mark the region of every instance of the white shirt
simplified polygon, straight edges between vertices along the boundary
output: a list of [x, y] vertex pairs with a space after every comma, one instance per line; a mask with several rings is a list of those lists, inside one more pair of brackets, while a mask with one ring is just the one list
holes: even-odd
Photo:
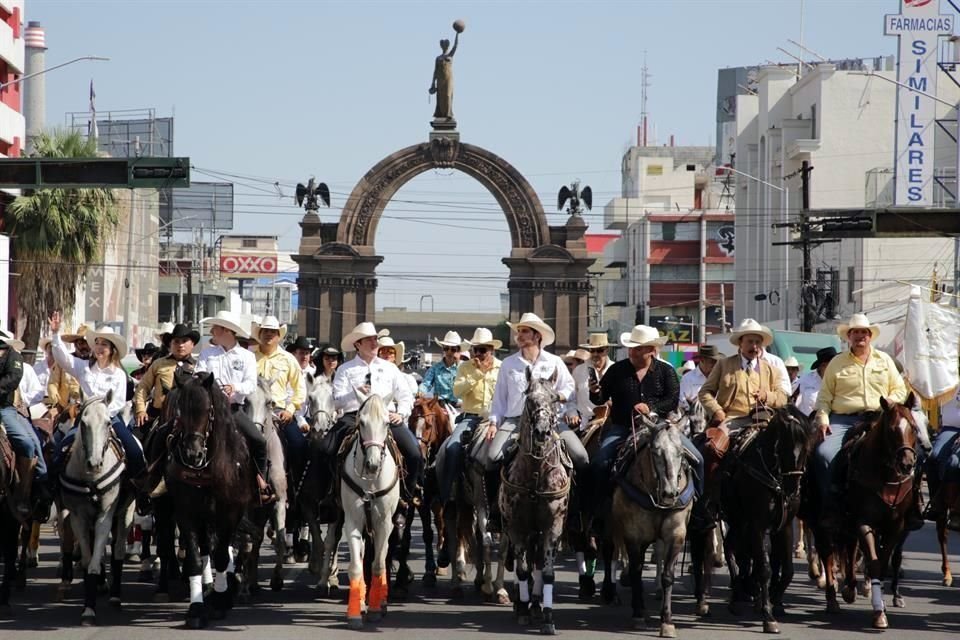
[[700, 389], [706, 382], [707, 378], [698, 365], [694, 369], [683, 375], [680, 380], [679, 395], [679, 409], [685, 411], [689, 409], [691, 403], [697, 400]]
[[333, 396], [335, 407], [345, 413], [358, 411], [362, 402], [356, 391], [367, 383], [367, 376], [370, 375], [370, 391], [385, 399], [390, 397], [395, 404], [397, 413], [405, 419], [409, 417], [413, 407], [414, 396], [411, 390], [411, 382], [395, 365], [378, 357], [374, 358], [369, 365], [358, 356], [337, 368], [333, 383]]
[[583, 418], [588, 420], [592, 418], [593, 411], [597, 405], [590, 401], [590, 368], [594, 369], [597, 373], [597, 382], [601, 379], [606, 372], [613, 364], [613, 360], [608, 357], [604, 366], [600, 369], [596, 369], [591, 361], [584, 362], [575, 368], [572, 375], [575, 386], [575, 403], [570, 403], [579, 415]]
[[943, 426], [956, 427], [960, 428], [960, 388], [959, 388], [953, 399], [941, 407], [941, 420]]
[[819, 374], [816, 370], [811, 370], [801, 375], [797, 381], [798, 387], [798, 395], [795, 402], [795, 406], [803, 413], [807, 415], [814, 411], [818, 395], [822, 384], [822, 380]]
[[33, 366], [33, 370], [36, 375], [40, 385], [45, 390], [49, 382], [50, 370], [45, 358], [44, 358], [37, 362]]
[[22, 369], [22, 377], [20, 382], [18, 388], [22, 402], [26, 407], [30, 407], [40, 402], [44, 399], [45, 395], [46, 386], [41, 384], [33, 368], [25, 365]]
[[526, 387], [526, 370], [529, 366], [532, 370], [532, 375], [542, 379], [549, 379], [556, 371], [557, 375], [554, 387], [565, 401], [573, 396], [575, 389], [574, 380], [561, 358], [541, 349], [538, 358], [532, 364], [524, 359], [521, 352], [517, 352], [505, 358], [502, 362], [495, 389], [489, 419], [492, 424], [499, 425], [504, 418], [514, 418], [520, 416], [523, 410]]
[[229, 399], [232, 404], [241, 404], [246, 400], [247, 396], [253, 393], [257, 386], [257, 366], [256, 357], [254, 353], [236, 344], [231, 350], [225, 350], [219, 345], [212, 345], [202, 350], [195, 368], [196, 372], [209, 372], [213, 374], [216, 381], [220, 386], [232, 385], [234, 390], [233, 395]]
[[792, 396], [793, 390], [789, 375], [784, 362], [781, 358], [771, 353], [764, 349], [762, 352], [761, 358], [780, 372], [781, 380], [781, 387], [788, 399]]
[[108, 411], [111, 418], [117, 415], [122, 409], [126, 402], [127, 376], [122, 368], [111, 365], [105, 368], [101, 368], [96, 363], [78, 358], [69, 353], [59, 334], [53, 334], [52, 343], [52, 351], [55, 360], [63, 369], [77, 380], [85, 398], [104, 397], [109, 391], [113, 391], [112, 399], [108, 407]]

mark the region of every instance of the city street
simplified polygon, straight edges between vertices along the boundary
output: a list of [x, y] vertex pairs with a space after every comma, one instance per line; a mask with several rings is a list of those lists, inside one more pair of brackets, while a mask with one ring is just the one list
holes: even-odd
[[[35, 571], [25, 592], [14, 594], [14, 620], [0, 622], [0, 639], [13, 640], [40, 638], [159, 640], [184, 637], [185, 597], [170, 604], [151, 603], [152, 586], [141, 583], [125, 584], [126, 600], [122, 611], [113, 610], [103, 598], [99, 604], [100, 627], [79, 628], [81, 585], [76, 583], [68, 603], [51, 604], [54, 587], [52, 532], [48, 527], [44, 530], [40, 571]], [[290, 565], [286, 571], [287, 587], [281, 594], [264, 589], [253, 606], [237, 606], [224, 623], [212, 623], [208, 630], [192, 634], [203, 638], [215, 631], [232, 631], [239, 638], [318, 638], [353, 638], [345, 623], [345, 589], [335, 601], [317, 601], [311, 588], [315, 582], [302, 565]], [[468, 637], [480, 632], [512, 637], [536, 635], [537, 627], [517, 629], [509, 608], [482, 603], [470, 590], [464, 602], [452, 603], [442, 577], [438, 589], [427, 590], [416, 583], [407, 602], [392, 602], [385, 622], [366, 630], [388, 632], [399, 639]], [[902, 587], [907, 609], [888, 609], [891, 628], [883, 634], [888, 638], [928, 639], [960, 631], [960, 589], [941, 587], [934, 528], [929, 524], [909, 540], [905, 563], [906, 576]], [[806, 580], [805, 570], [797, 564], [797, 580], [787, 593], [788, 617], [781, 620], [782, 637], [807, 640], [842, 637], [871, 631], [869, 601], [862, 599], [836, 616], [826, 616], [822, 594]], [[556, 619], [559, 634], [581, 638], [600, 638], [627, 631], [636, 636], [656, 637], [658, 626], [651, 621], [647, 632], [631, 631], [629, 606], [604, 607], [599, 604], [582, 604], [576, 600], [576, 578], [569, 555], [561, 562]], [[728, 594], [723, 586], [715, 589], [712, 614], [708, 620], [695, 620], [688, 576], [682, 577], [675, 592], [675, 618], [680, 638], [720, 640], [762, 634], [761, 626], [752, 614], [736, 620], [720, 601]], [[414, 552], [415, 571], [421, 571], [420, 553]], [[125, 578], [132, 580], [137, 573], [130, 564]], [[647, 608], [655, 611], [658, 605], [651, 594]], [[717, 582], [725, 586], [725, 574]], [[621, 589], [625, 601], [630, 593]]]

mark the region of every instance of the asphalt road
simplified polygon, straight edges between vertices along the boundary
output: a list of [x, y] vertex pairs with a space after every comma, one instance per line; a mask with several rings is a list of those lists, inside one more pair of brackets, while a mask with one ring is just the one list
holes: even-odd
[[[46, 526], [43, 531], [40, 568], [33, 570], [26, 590], [13, 594], [13, 619], [0, 621], [0, 640], [67, 639], [159, 640], [191, 636], [245, 638], [307, 639], [356, 637], [345, 625], [345, 589], [336, 600], [319, 601], [312, 588], [316, 581], [301, 564], [286, 566], [286, 589], [276, 594], [265, 588], [253, 605], [236, 607], [224, 622], [214, 623], [205, 631], [185, 632], [183, 622], [187, 606], [185, 588], [180, 590], [171, 604], [152, 603], [153, 585], [135, 582], [138, 566], [127, 565], [123, 609], [114, 609], [103, 599], [98, 607], [99, 627], [80, 628], [82, 585], [76, 582], [66, 603], [52, 603], [55, 579], [53, 530]], [[452, 602], [445, 577], [434, 590], [415, 583], [406, 602], [391, 602], [388, 616], [378, 626], [368, 624], [366, 632], [387, 632], [399, 639], [474, 637], [480, 632], [505, 637], [529, 637], [538, 633], [538, 627], [518, 628], [509, 607], [485, 604], [471, 588], [462, 602]], [[908, 540], [902, 591], [906, 599], [906, 609], [893, 609], [886, 596], [891, 628], [883, 634], [888, 638], [943, 638], [960, 633], [960, 586], [942, 587], [934, 529], [929, 525]], [[872, 631], [869, 601], [861, 598], [838, 615], [825, 614], [823, 595], [806, 578], [805, 566], [797, 562], [797, 578], [786, 595], [788, 615], [780, 619], [782, 637], [808, 640], [849, 637]], [[577, 602], [575, 567], [570, 556], [561, 559], [555, 618], [558, 632], [568, 637], [597, 638], [628, 632], [638, 637], [657, 637], [658, 623], [651, 622], [647, 631], [632, 631], [629, 605], [607, 606]], [[758, 618], [751, 612], [739, 619], [728, 613], [722, 601], [727, 596], [725, 568], [719, 571], [710, 618], [696, 620], [689, 576], [680, 577], [673, 601], [679, 638], [721, 640], [763, 634]], [[648, 610], [657, 611], [659, 603], [652, 595], [654, 586], [648, 582]], [[413, 567], [419, 578], [422, 568], [422, 554], [415, 550]], [[629, 591], [620, 589], [625, 603], [629, 601]]]

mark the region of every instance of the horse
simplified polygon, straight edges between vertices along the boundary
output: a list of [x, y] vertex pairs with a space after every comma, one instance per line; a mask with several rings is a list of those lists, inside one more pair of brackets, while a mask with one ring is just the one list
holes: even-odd
[[0, 616], [6, 617], [10, 611], [9, 600], [12, 586], [18, 578], [20, 569], [17, 562], [17, 545], [20, 538], [21, 524], [14, 516], [14, 507], [7, 503], [12, 500], [15, 494], [17, 480], [16, 475], [16, 456], [4, 430], [0, 428], [0, 558], [4, 565], [4, 572], [0, 587]]
[[77, 433], [60, 477], [63, 507], [70, 513], [69, 522], [80, 548], [82, 564], [85, 568], [84, 583], [84, 607], [81, 617], [81, 625], [88, 626], [96, 624], [96, 603], [102, 563], [108, 540], [112, 532], [112, 549], [110, 603], [120, 607], [121, 599], [121, 580], [128, 532], [133, 520], [134, 493], [126, 487], [126, 470], [122, 448], [112, 432], [111, 416], [107, 410], [114, 394], [111, 389], [105, 396], [88, 399], [80, 406], [77, 422]]
[[553, 635], [557, 632], [553, 621], [554, 559], [566, 519], [570, 493], [572, 464], [567, 455], [557, 432], [559, 395], [553, 387], [557, 374], [546, 380], [534, 377], [528, 367], [525, 374], [527, 386], [524, 408], [518, 425], [519, 447], [515, 457], [501, 472], [502, 482], [499, 494], [499, 502], [504, 524], [503, 530], [515, 552], [518, 589], [516, 615], [519, 625], [530, 624], [531, 608], [531, 595], [528, 582], [532, 569], [535, 592], [542, 585], [542, 611], [541, 634]]
[[[801, 482], [809, 458], [816, 444], [818, 431], [813, 421], [792, 405], [774, 411], [767, 425], [750, 434], [744, 434], [748, 441], [741, 445], [739, 455], [728, 458], [721, 488], [721, 507], [729, 528], [726, 543], [737, 561], [728, 564], [731, 580], [731, 610], [738, 614], [737, 601], [745, 581], [740, 572], [752, 566], [753, 577], [749, 582], [756, 585], [758, 592], [757, 605], [762, 616], [764, 633], [780, 633], [776, 617], [784, 615], [783, 596], [793, 577], [793, 521], [800, 504]], [[698, 607], [706, 604], [703, 592], [697, 592]]]
[[[437, 398], [423, 398], [416, 399], [407, 425], [416, 435], [424, 462], [424, 471], [422, 499], [418, 506], [411, 501], [404, 516], [405, 523], [412, 522], [415, 510], [420, 516], [425, 554], [425, 572], [422, 580], [425, 587], [432, 587], [436, 585], [437, 564], [435, 558], [433, 544], [433, 519], [437, 522], [439, 545], [444, 545], [444, 532], [442, 508], [438, 498], [439, 490], [435, 468], [438, 452], [452, 432], [449, 411]], [[407, 562], [411, 539], [411, 526], [403, 526], [396, 549], [396, 557], [398, 568], [394, 584], [394, 594], [401, 598], [406, 595], [407, 587], [413, 577]]]
[[268, 505], [253, 505], [247, 514], [252, 525], [249, 529], [249, 535], [244, 535], [237, 564], [240, 581], [238, 595], [239, 602], [246, 602], [259, 591], [258, 568], [265, 527], [269, 522], [274, 524], [275, 563], [269, 586], [274, 591], [281, 591], [283, 584], [283, 562], [287, 552], [286, 537], [288, 486], [285, 467], [283, 447], [274, 421], [273, 408], [269, 381], [259, 376], [257, 388], [248, 397], [251, 421], [258, 427], [266, 440], [267, 459], [269, 464], [269, 481], [275, 492], [276, 501]]
[[685, 435], [692, 437], [705, 431], [708, 422], [705, 410], [698, 397], [689, 403], [684, 416], [689, 420]]
[[633, 621], [635, 629], [646, 629], [642, 579], [642, 569], [647, 546], [662, 542], [664, 564], [661, 576], [662, 599], [660, 637], [677, 637], [672, 618], [671, 600], [677, 559], [685, 544], [686, 529], [692, 508], [695, 491], [691, 466], [681, 440], [682, 421], [669, 418], [665, 420], [652, 420], [634, 433], [621, 449], [611, 511], [613, 540], [616, 546], [625, 549], [629, 563]]
[[912, 392], [903, 404], [880, 398], [881, 410], [876, 417], [847, 432], [841, 454], [848, 456], [849, 464], [844, 493], [849, 511], [840, 534], [835, 539], [820, 527], [816, 532], [818, 551], [823, 561], [827, 581], [826, 594], [828, 613], [840, 611], [836, 597], [837, 586], [834, 580], [834, 554], [840, 554], [845, 576], [842, 594], [845, 602], [855, 602], [857, 592], [855, 561], [858, 549], [863, 551], [865, 579], [870, 583], [870, 594], [873, 613], [872, 627], [885, 630], [889, 625], [883, 600], [883, 579], [889, 573], [892, 579], [893, 606], [904, 607], [904, 601], [899, 591], [900, 570], [902, 559], [902, 547], [908, 533], [904, 526], [906, 515], [914, 507], [918, 440], [916, 419], [912, 409], [914, 398]]
[[213, 619], [222, 619], [232, 605], [227, 573], [231, 558], [230, 543], [247, 508], [254, 501], [253, 488], [255, 483], [252, 461], [246, 440], [236, 427], [225, 396], [216, 385], [212, 373], [207, 372], [195, 374], [181, 383], [175, 401], [175, 421], [169, 437], [170, 454], [165, 468], [165, 479], [186, 551], [184, 570], [188, 577], [190, 592], [190, 603], [186, 616], [187, 628], [202, 628], [209, 622], [203, 591], [203, 565], [200, 546], [208, 547], [212, 552], [213, 565], [217, 572], [210, 601]]

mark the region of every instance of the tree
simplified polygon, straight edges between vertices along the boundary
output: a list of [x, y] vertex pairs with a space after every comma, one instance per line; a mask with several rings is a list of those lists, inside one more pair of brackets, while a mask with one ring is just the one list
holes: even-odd
[[[14, 270], [18, 273], [17, 298], [20, 312], [25, 316], [25, 326], [22, 338], [29, 349], [36, 346], [47, 315], [54, 310], [71, 311], [75, 306], [77, 285], [83, 280], [88, 266], [101, 260], [105, 243], [111, 239], [117, 227], [119, 214], [113, 190], [101, 188], [84, 189], [39, 189], [17, 198], [7, 209], [7, 223], [12, 240]], [[36, 139], [34, 156], [56, 158], [93, 158], [98, 156], [96, 140], [85, 137], [78, 132], [54, 131], [40, 134]]]

